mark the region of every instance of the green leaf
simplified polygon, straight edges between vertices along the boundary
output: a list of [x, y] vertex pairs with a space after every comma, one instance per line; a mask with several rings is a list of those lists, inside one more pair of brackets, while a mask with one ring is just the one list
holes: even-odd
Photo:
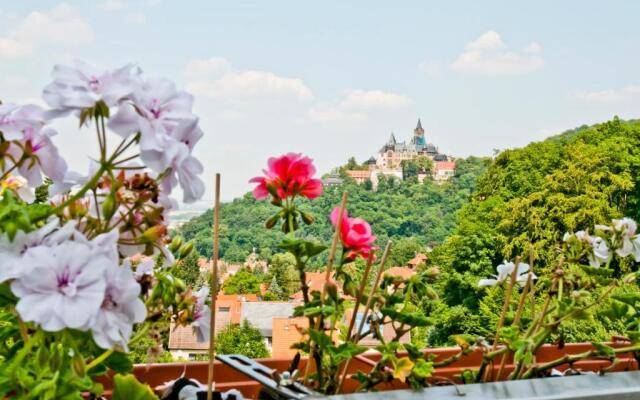
[[11, 306], [9, 305], [14, 305], [16, 304], [18, 299], [14, 296], [10, 288], [10, 286], [8, 282], [7, 282], [0, 284], [0, 307]]
[[431, 377], [434, 371], [433, 363], [427, 361], [423, 359], [418, 359], [415, 364], [414, 369], [413, 367], [412, 374], [414, 375], [419, 379], [425, 379]]
[[153, 392], [149, 386], [141, 383], [136, 379], [134, 375], [128, 374], [126, 375], [116, 374], [113, 379], [114, 384], [113, 389], [112, 400], [158, 400], [158, 398]]
[[110, 369], [118, 373], [126, 373], [130, 372], [133, 368], [133, 363], [125, 353], [121, 352], [113, 352], [104, 362], [105, 366]]
[[612, 348], [602, 343], [596, 342], [592, 342], [591, 344], [593, 345], [596, 351], [599, 356], [608, 357], [615, 357], [615, 350]]
[[389, 317], [393, 320], [414, 327], [420, 327], [429, 325], [429, 320], [425, 317], [419, 312], [404, 312], [396, 311], [395, 308], [386, 306], [381, 309], [382, 314]]
[[324, 316], [329, 316], [334, 314], [335, 312], [335, 307], [329, 306], [320, 306], [316, 307], [311, 307], [304, 310], [304, 316], [317, 316], [322, 314]]

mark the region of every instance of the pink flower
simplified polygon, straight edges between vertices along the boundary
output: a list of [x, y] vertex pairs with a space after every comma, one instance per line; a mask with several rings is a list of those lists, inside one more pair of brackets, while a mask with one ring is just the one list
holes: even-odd
[[270, 192], [268, 188], [271, 188], [273, 192], [277, 193], [278, 198], [282, 199], [299, 195], [312, 199], [321, 195], [322, 191], [322, 184], [321, 180], [312, 178], [316, 171], [311, 159], [298, 153], [289, 153], [277, 158], [273, 157], [268, 160], [268, 170], [263, 170], [265, 177], [253, 177], [249, 182], [259, 184], [253, 191], [254, 197], [258, 200], [263, 199], [269, 196]]
[[[353, 260], [359, 255], [365, 259], [369, 257], [370, 252], [374, 249], [373, 244], [377, 238], [373, 234], [370, 226], [368, 222], [360, 218], [350, 218], [346, 209], [344, 209], [342, 217], [342, 221], [340, 229], [341, 240], [345, 249], [349, 250], [345, 258]], [[337, 225], [340, 208], [336, 207], [331, 214], [331, 221], [334, 226]]]

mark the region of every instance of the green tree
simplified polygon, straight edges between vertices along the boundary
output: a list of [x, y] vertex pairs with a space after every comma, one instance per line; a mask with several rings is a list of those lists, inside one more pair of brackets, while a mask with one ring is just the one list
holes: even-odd
[[234, 274], [229, 277], [223, 284], [223, 292], [226, 294], [253, 294], [260, 295], [260, 282], [256, 276], [250, 271], [244, 268], [241, 268]]
[[282, 299], [286, 298], [300, 289], [299, 276], [295, 266], [296, 264], [295, 258], [289, 253], [281, 253], [273, 256], [272, 258], [272, 262], [269, 269], [269, 273], [275, 280], [282, 292]]
[[409, 238], [403, 238], [399, 240], [393, 245], [389, 259], [389, 264], [395, 266], [404, 266], [413, 258], [419, 253], [425, 253], [425, 246], [421, 244], [419, 240], [413, 236]]
[[248, 321], [244, 320], [241, 324], [230, 324], [218, 333], [216, 337], [216, 352], [219, 354], [241, 354], [251, 358], [265, 358], [270, 356], [262, 336], [260, 330], [250, 325]]
[[198, 253], [193, 250], [186, 258], [182, 259], [178, 265], [174, 268], [173, 273], [175, 277], [183, 280], [188, 285], [195, 288], [201, 287], [205, 281], [200, 271], [200, 268], [198, 264], [200, 257]]

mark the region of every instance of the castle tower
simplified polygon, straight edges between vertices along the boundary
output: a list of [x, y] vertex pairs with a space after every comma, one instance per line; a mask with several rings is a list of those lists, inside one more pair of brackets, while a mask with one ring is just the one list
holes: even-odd
[[424, 135], [425, 132], [422, 126], [420, 118], [419, 117], [416, 128], [414, 130], [414, 137], [412, 141], [413, 143], [417, 145], [424, 146], [426, 143]]

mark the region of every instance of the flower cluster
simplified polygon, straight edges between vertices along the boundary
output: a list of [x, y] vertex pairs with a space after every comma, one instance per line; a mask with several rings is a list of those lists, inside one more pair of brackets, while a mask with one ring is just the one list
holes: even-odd
[[140, 147], [140, 159], [157, 176], [163, 175], [162, 184], [165, 193], [170, 193], [179, 183], [183, 192], [183, 201], [189, 203], [198, 199], [204, 194], [204, 185], [198, 176], [204, 170], [201, 164], [192, 154], [193, 148], [203, 135], [198, 123], [198, 119], [191, 111], [193, 100], [191, 95], [177, 90], [171, 81], [159, 78], [144, 79], [139, 68], [132, 65], [127, 65], [115, 70], [103, 70], [82, 62], [76, 62], [75, 67], [55, 66], [53, 74], [54, 80], [44, 90], [43, 98], [52, 108], [49, 115], [60, 116], [75, 112], [82, 117], [86, 116], [86, 110], [107, 108], [110, 116], [113, 107], [118, 109], [109, 120], [107, 126], [124, 139], [134, 136]]
[[120, 266], [117, 249], [117, 231], [112, 231], [89, 239], [76, 229], [74, 222], [69, 222], [60, 228], [56, 218], [41, 228], [29, 233], [19, 232], [11, 242], [6, 234], [0, 237], [0, 281], [11, 280], [11, 289], [18, 298], [16, 310], [24, 321], [33, 322], [46, 331], [54, 332], [67, 328], [82, 330], [91, 330], [94, 340], [101, 348], [125, 350], [133, 329], [133, 324], [143, 321], [146, 315], [146, 309], [140, 297], [140, 286], [135, 279], [129, 266]]
[[13, 175], [18, 175], [26, 179], [32, 187], [43, 184], [43, 175], [48, 177], [55, 181], [62, 180], [67, 170], [67, 164], [60, 156], [57, 148], [50, 139], [58, 133], [54, 129], [45, 126], [47, 122], [47, 116], [43, 108], [33, 105], [0, 104], [0, 182]]
[[576, 241], [587, 247], [588, 251], [587, 258], [591, 267], [598, 267], [603, 263], [607, 263], [611, 258], [611, 254], [609, 253], [609, 249], [606, 242], [602, 237], [589, 235], [589, 233], [585, 231], [578, 231], [572, 234], [566, 232], [562, 240], [570, 245], [572, 241]]
[[478, 284], [479, 287], [490, 286], [494, 286], [502, 283], [508, 280], [515, 270], [516, 276], [516, 282], [521, 285], [525, 284], [529, 278], [530, 273], [532, 281], [538, 278], [533, 272], [530, 272], [530, 265], [525, 263], [518, 263], [517, 266], [512, 262], [503, 261], [503, 264], [496, 267], [497, 273], [494, 278], [486, 279], [481, 279]]
[[[365, 259], [369, 258], [370, 252], [374, 249], [373, 245], [377, 238], [373, 234], [371, 228], [368, 222], [360, 218], [349, 217], [347, 209], [342, 211], [342, 221], [340, 225], [340, 236], [345, 252], [345, 260], [352, 260], [359, 256]], [[332, 212], [330, 217], [333, 225], [337, 226], [341, 208], [337, 207]]]
[[255, 198], [258, 200], [266, 198], [271, 195], [274, 202], [279, 204], [285, 199], [300, 196], [313, 199], [321, 195], [322, 191], [322, 182], [318, 179], [312, 178], [316, 171], [311, 159], [296, 153], [289, 153], [278, 157], [273, 157], [268, 159], [268, 168], [264, 170], [264, 176], [251, 178], [250, 182], [258, 184], [253, 192]]

